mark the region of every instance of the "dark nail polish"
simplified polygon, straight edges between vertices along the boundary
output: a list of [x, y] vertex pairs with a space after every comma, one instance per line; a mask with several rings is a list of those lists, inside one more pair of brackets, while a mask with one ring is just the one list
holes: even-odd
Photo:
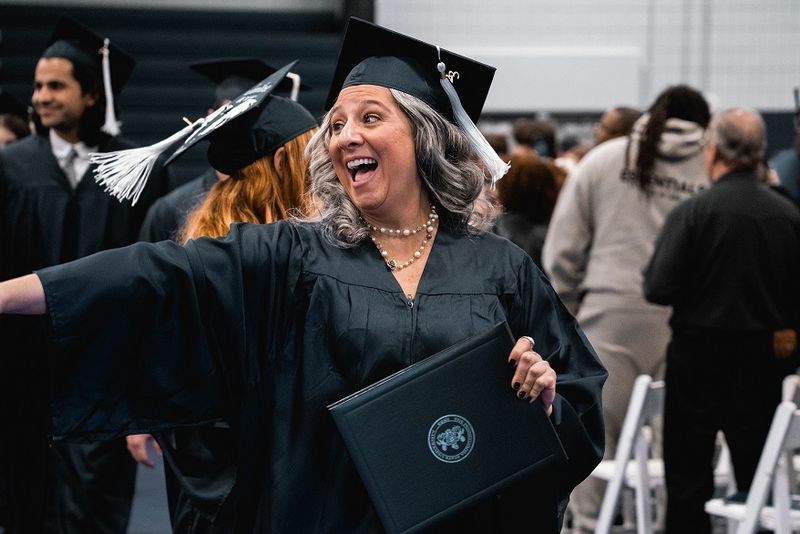
[[521, 383], [517, 382], [516, 381], [513, 385], [513, 389], [515, 390], [519, 390], [520, 386], [521, 388]]
[[526, 393], [522, 391], [520, 391], [517, 393], [517, 397], [520, 399], [524, 399], [526, 395]]
[[517, 361], [512, 359], [513, 360], [509, 360], [509, 365], [513, 368], [515, 368], [517, 364]]

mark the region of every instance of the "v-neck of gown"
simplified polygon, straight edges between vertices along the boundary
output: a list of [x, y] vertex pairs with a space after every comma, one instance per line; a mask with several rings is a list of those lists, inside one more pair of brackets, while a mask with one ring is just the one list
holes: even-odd
[[[379, 251], [371, 241], [365, 241], [362, 246], [367, 248], [367, 255], [375, 258], [375, 264], [391, 281], [387, 283], [387, 289], [392, 292], [397, 292], [405, 301], [415, 301], [418, 295], [427, 293], [426, 288], [431, 287], [427, 280], [435, 275], [430, 274], [431, 269], [429, 267], [432, 261], [435, 263], [438, 259], [439, 252], [441, 241], [446, 234], [450, 237], [446, 229], [439, 225], [433, 238], [429, 244], [428, 255], [418, 281], [416, 291], [413, 295], [409, 295], [404, 291], [400, 282], [389, 269]], [[384, 277], [378, 277], [379, 280]]]

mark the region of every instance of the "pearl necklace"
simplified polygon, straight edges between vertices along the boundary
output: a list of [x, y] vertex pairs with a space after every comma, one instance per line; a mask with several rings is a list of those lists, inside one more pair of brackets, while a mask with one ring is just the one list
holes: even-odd
[[384, 260], [387, 266], [390, 271], [399, 271], [409, 266], [422, 256], [422, 253], [433, 235], [434, 227], [438, 220], [438, 216], [435, 212], [435, 208], [431, 206], [431, 211], [426, 222], [414, 231], [406, 230], [403, 232], [412, 232], [414, 233], [398, 235], [399, 230], [377, 229], [373, 226], [368, 224], [369, 230], [386, 233], [382, 230], [386, 230], [393, 233], [389, 234], [399, 237], [404, 237], [415, 234], [423, 229], [426, 229], [426, 235], [417, 249], [409, 260], [401, 264], [396, 260], [388, 258], [388, 251], [386, 251], [376, 237], [370, 234], [371, 239]]
[[438, 216], [436, 213], [435, 206], [431, 204], [430, 207], [431, 211], [429, 213], [426, 221], [414, 229], [393, 229], [382, 227], [377, 227], [365, 222], [370, 231], [393, 237], [401, 238], [410, 237], [424, 230], [428, 233], [433, 232], [432, 227]]

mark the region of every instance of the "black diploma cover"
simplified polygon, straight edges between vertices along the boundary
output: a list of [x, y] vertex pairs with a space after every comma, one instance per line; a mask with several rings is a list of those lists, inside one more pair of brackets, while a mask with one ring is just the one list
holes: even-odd
[[566, 454], [539, 400], [533, 403], [516, 398], [510, 386], [513, 371], [506, 361], [515, 342], [505, 321], [484, 334], [471, 337], [336, 402], [328, 407], [385, 528], [390, 534], [416, 531], [485, 497], [496, 494], [513, 481], [530, 476], [546, 465], [566, 459]]

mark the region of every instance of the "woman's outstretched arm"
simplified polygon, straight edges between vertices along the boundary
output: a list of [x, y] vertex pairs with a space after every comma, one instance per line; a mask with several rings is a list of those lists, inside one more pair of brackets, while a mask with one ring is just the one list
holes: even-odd
[[30, 274], [21, 277], [8, 280], [0, 283], [0, 313], [11, 314], [40, 315], [46, 313], [46, 305], [44, 289], [38, 276], [34, 274]]

